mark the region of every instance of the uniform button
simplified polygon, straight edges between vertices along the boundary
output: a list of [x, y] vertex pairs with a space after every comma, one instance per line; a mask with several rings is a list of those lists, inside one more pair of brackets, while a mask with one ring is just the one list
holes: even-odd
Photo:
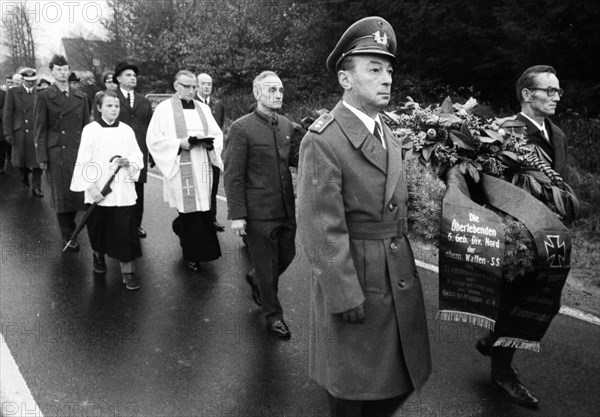
[[63, 134], [67, 133], [65, 131], [61, 131], [62, 135]]
[[25, 132], [28, 133], [29, 131], [30, 130], [26, 129]]
[[28, 123], [28, 120], [26, 118], [25, 123]]
[[398, 245], [394, 242], [393, 241], [390, 245], [390, 249], [393, 251], [397, 251], [398, 249]]
[[62, 146], [62, 149], [66, 149], [66, 146]]
[[398, 284], [400, 288], [404, 288], [405, 286], [405, 281], [402, 279], [401, 278], [398, 282]]
[[389, 211], [393, 211], [392, 212], [396, 210], [397, 208], [397, 204], [393, 203], [390, 203], [389, 207]]

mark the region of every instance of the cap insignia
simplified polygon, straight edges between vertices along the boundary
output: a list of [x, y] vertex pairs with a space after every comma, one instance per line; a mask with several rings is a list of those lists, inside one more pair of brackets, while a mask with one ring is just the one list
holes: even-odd
[[379, 30], [374, 33], [373, 32], [374, 41], [379, 44], [386, 45], [387, 47], [388, 41], [387, 34], [384, 32], [382, 36]]

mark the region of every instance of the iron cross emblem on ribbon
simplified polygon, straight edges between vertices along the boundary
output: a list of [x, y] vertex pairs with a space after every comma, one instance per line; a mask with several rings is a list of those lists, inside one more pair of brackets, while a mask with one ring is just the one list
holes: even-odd
[[546, 235], [547, 241], [544, 242], [547, 255], [547, 262], [551, 268], [562, 268], [564, 265], [566, 255], [566, 251], [564, 242], [560, 240], [560, 235]]

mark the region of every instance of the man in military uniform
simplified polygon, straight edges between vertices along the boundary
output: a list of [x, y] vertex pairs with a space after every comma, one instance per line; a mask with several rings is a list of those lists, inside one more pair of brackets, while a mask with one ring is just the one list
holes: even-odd
[[116, 67], [113, 76], [113, 81], [117, 86], [116, 90], [120, 103], [120, 111], [118, 120], [130, 126], [134, 131], [138, 145], [143, 154], [144, 166], [136, 183], [135, 187], [138, 198], [136, 202], [135, 219], [138, 230], [138, 236], [144, 239], [147, 235], [146, 231], [141, 227], [144, 208], [144, 185], [147, 180], [147, 173], [149, 158], [148, 147], [146, 141], [146, 136], [149, 124], [152, 118], [152, 107], [150, 101], [142, 95], [136, 92], [137, 80], [139, 73], [138, 67], [132, 64], [124, 63], [119, 63]]
[[327, 70], [336, 75], [344, 96], [330, 114], [322, 116], [312, 124], [301, 145], [299, 166], [298, 213], [299, 231], [303, 247], [311, 265], [311, 303], [310, 376], [327, 390], [331, 416], [393, 416], [411, 392], [423, 386], [431, 371], [429, 342], [422, 288], [406, 233], [408, 194], [403, 166], [401, 145], [379, 114], [389, 103], [396, 46], [396, 35], [389, 23], [380, 17], [369, 17], [356, 22], [348, 28], [327, 60]]
[[228, 208], [228, 216], [232, 221], [231, 228], [239, 235], [247, 235], [248, 248], [252, 257], [253, 268], [245, 278], [252, 288], [253, 300], [262, 307], [269, 331], [278, 337], [289, 338], [291, 334], [283, 318], [283, 311], [277, 294], [279, 277], [289, 266], [295, 255], [295, 238], [296, 228], [294, 195], [291, 174], [289, 170], [290, 146], [293, 129], [291, 121], [277, 113], [283, 102], [283, 83], [273, 71], [264, 71], [254, 79], [253, 88], [258, 107], [252, 112], [238, 119], [231, 125], [225, 147], [225, 186]]
[[[34, 134], [37, 161], [40, 167], [45, 170], [51, 193], [51, 204], [55, 211], [64, 243], [68, 241], [76, 226], [75, 219], [77, 211], [85, 210], [83, 192], [71, 192], [70, 186], [76, 161], [83, 128], [89, 122], [90, 114], [90, 107], [87, 95], [80, 91], [69, 86], [68, 79], [70, 72], [68, 63], [62, 55], [55, 55], [50, 62], [49, 67], [55, 80], [53, 85], [39, 93], [36, 114]], [[70, 251], [79, 251], [79, 245], [76, 241], [72, 241], [66, 249]]]
[[6, 140], [12, 147], [12, 161], [14, 166], [20, 169], [22, 177], [22, 190], [29, 190], [30, 186], [29, 175], [32, 174], [31, 184], [33, 196], [42, 197], [41, 184], [42, 169], [37, 165], [34, 140], [34, 110], [37, 99], [36, 84], [37, 78], [35, 69], [25, 68], [19, 71], [24, 80], [20, 86], [10, 89], [7, 95], [3, 113], [3, 127]]

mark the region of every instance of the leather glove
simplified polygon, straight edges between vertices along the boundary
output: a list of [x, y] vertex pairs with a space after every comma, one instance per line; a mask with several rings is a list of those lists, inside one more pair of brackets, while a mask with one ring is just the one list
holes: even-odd
[[192, 136], [188, 138], [188, 142], [191, 148], [191, 146], [200, 145], [204, 147], [208, 150], [213, 150], [214, 148], [214, 138], [198, 138], [194, 136]]

